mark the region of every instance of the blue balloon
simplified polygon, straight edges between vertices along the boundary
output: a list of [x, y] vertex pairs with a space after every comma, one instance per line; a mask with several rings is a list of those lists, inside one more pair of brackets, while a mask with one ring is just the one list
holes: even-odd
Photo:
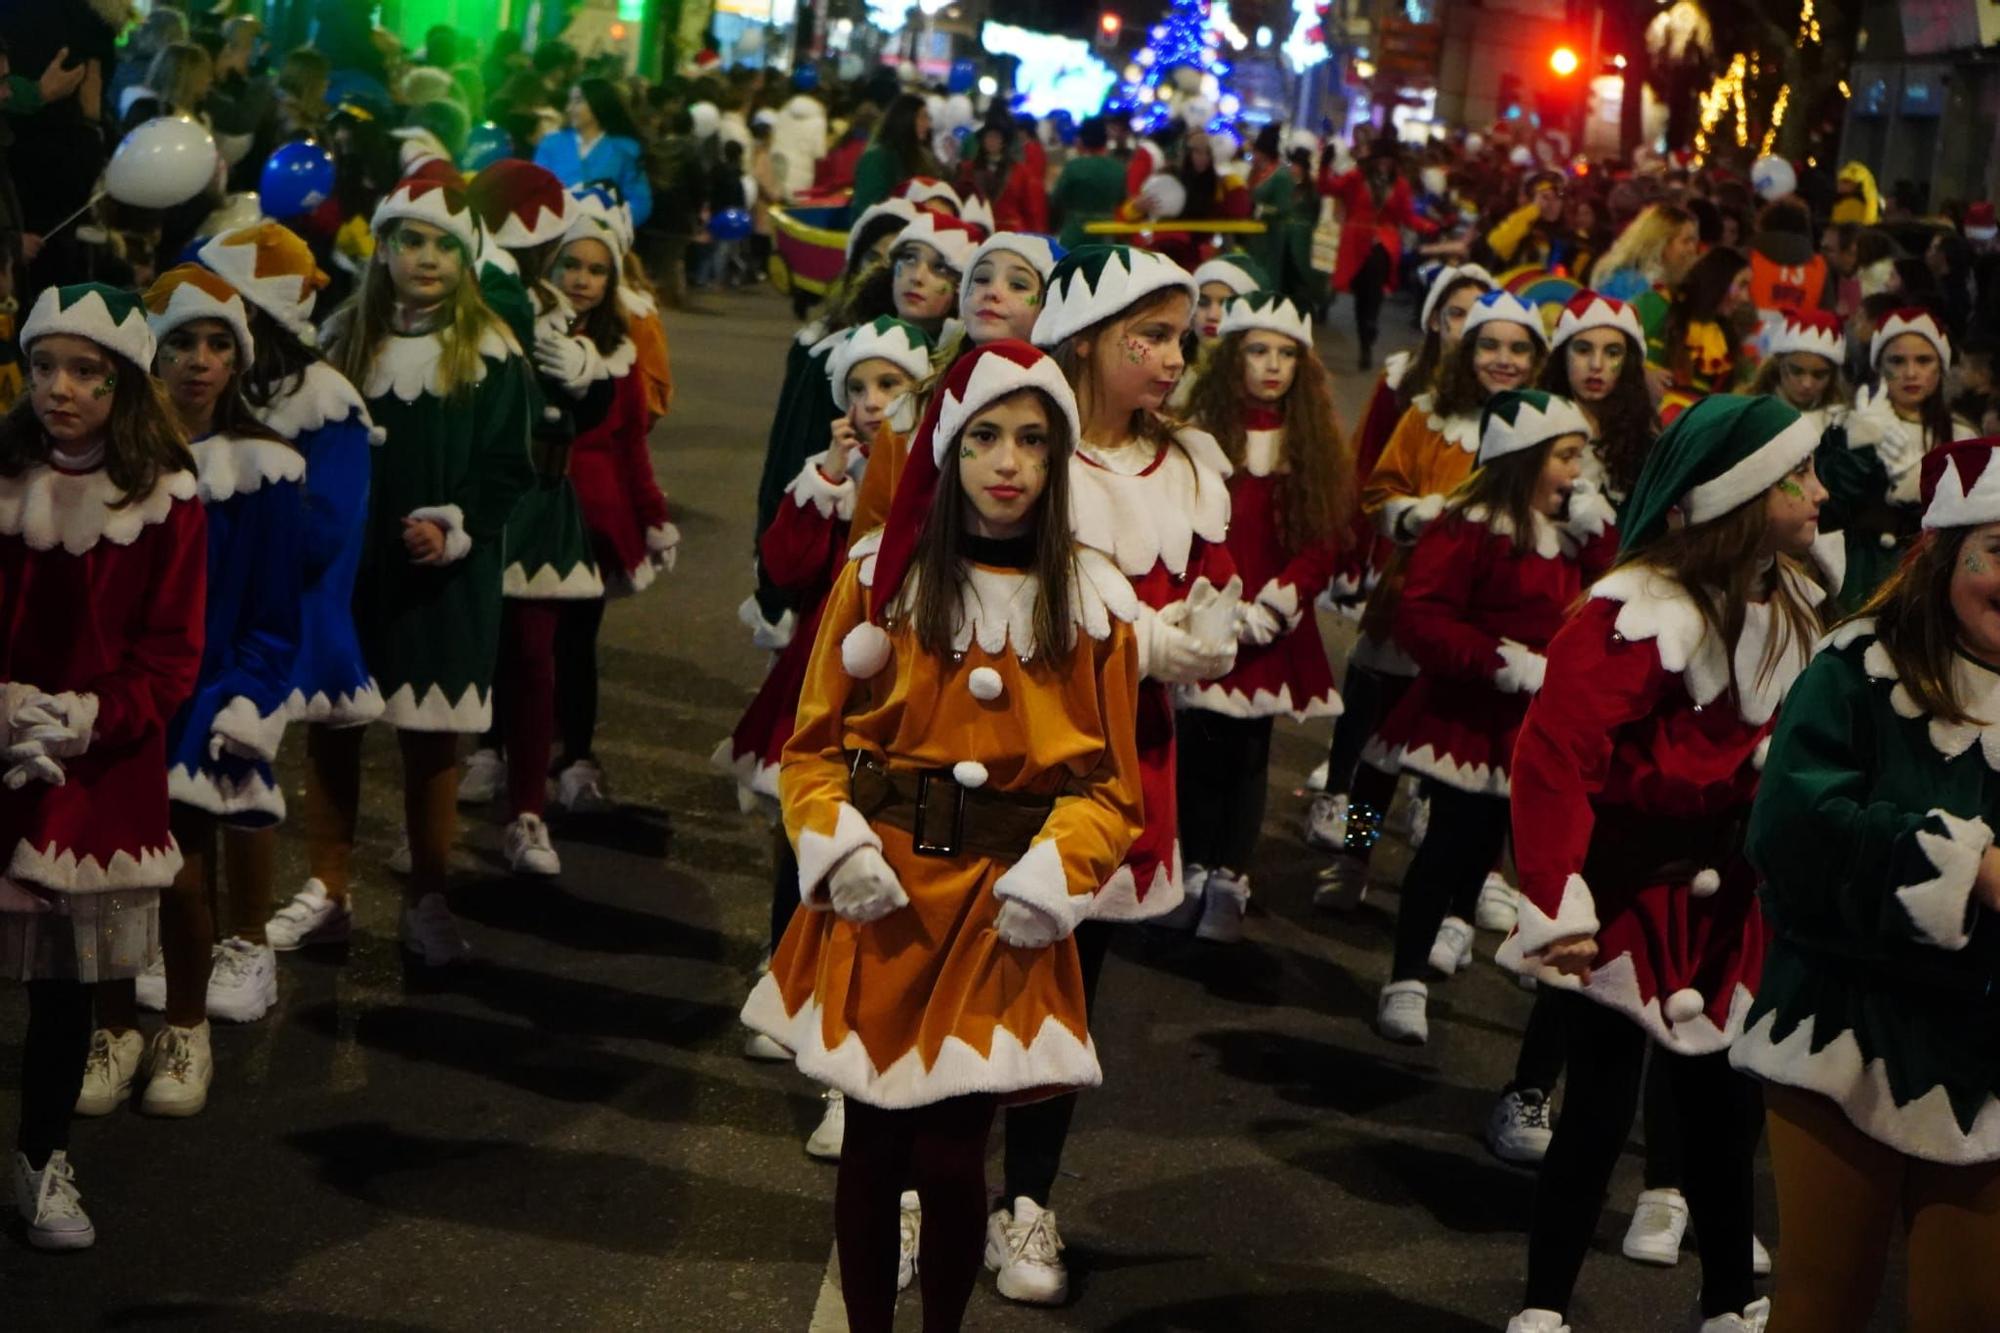
[[816, 64], [808, 63], [797, 67], [792, 74], [792, 84], [795, 90], [801, 92], [811, 92], [819, 86], [820, 80], [819, 70]]
[[752, 220], [749, 213], [742, 209], [729, 209], [712, 215], [709, 224], [709, 232], [712, 238], [718, 241], [740, 240], [750, 235], [752, 230]]
[[949, 72], [947, 87], [949, 92], [954, 94], [969, 92], [977, 81], [978, 67], [976, 62], [968, 58], [961, 58], [954, 61]]
[[281, 145], [268, 159], [261, 174], [259, 192], [261, 209], [266, 216], [281, 221], [298, 217], [318, 207], [330, 197], [334, 188], [336, 175], [334, 158], [326, 148], [311, 140], [298, 140]]
[[972, 136], [972, 127], [962, 125], [955, 127], [952, 131], [952, 137], [958, 143], [962, 145]]
[[513, 156], [513, 144], [511, 136], [505, 128], [488, 120], [476, 126], [469, 132], [461, 163], [462, 169], [469, 173], [477, 172], [493, 162]]

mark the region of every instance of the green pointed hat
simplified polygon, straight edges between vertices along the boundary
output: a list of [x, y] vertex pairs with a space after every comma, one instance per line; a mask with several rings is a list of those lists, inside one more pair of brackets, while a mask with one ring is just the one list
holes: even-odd
[[1056, 349], [1067, 339], [1121, 313], [1140, 300], [1164, 289], [1180, 290], [1193, 300], [1197, 292], [1192, 277], [1174, 261], [1158, 254], [1121, 245], [1091, 245], [1070, 250], [1050, 273], [1044, 306], [1032, 333], [1035, 347]]
[[1540, 445], [1561, 436], [1579, 433], [1587, 438], [1593, 433], [1589, 421], [1570, 399], [1538, 390], [1506, 390], [1494, 394], [1484, 408], [1476, 463], [1482, 467], [1495, 459]]
[[127, 358], [142, 370], [150, 371], [155, 351], [155, 338], [147, 324], [145, 309], [136, 293], [94, 282], [44, 289], [22, 327], [19, 342], [25, 352], [37, 338], [53, 333], [83, 337]]
[[1272, 289], [1269, 276], [1262, 264], [1246, 252], [1232, 251], [1217, 255], [1200, 265], [1192, 276], [1197, 289], [1211, 282], [1219, 282], [1229, 287], [1236, 296], [1247, 296]]
[[927, 336], [917, 325], [886, 315], [849, 329], [827, 359], [827, 372], [836, 404], [844, 413], [850, 407], [846, 378], [853, 367], [869, 359], [885, 359], [899, 367], [915, 381], [922, 381], [930, 370], [931, 345]]
[[1819, 441], [1818, 429], [1775, 396], [1721, 395], [1703, 398], [1681, 414], [1654, 445], [1620, 516], [1621, 556], [1652, 542], [1666, 530], [1669, 512], [1678, 510], [1690, 526], [1715, 520], [1762, 495], [1813, 453]]

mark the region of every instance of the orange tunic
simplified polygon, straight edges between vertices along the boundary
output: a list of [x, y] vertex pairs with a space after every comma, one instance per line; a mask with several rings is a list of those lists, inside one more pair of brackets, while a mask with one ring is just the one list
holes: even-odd
[[667, 342], [659, 313], [655, 309], [644, 314], [628, 313], [627, 331], [637, 353], [637, 368], [644, 384], [648, 411], [653, 420], [666, 415], [672, 404], [673, 388]]
[[1403, 414], [1361, 492], [1360, 505], [1382, 535], [1396, 545], [1368, 599], [1361, 622], [1362, 634], [1353, 658], [1368, 668], [1395, 676], [1416, 676], [1416, 663], [1391, 640], [1389, 633], [1411, 549], [1425, 526], [1442, 512], [1445, 498], [1473, 472], [1480, 438], [1478, 413], [1443, 418], [1434, 413], [1431, 394], [1418, 395]]
[[[779, 780], [786, 828], [797, 850], [804, 903], [743, 1010], [743, 1022], [794, 1050], [800, 1071], [867, 1104], [904, 1109], [974, 1092], [1027, 1099], [1101, 1082], [1073, 937], [1036, 951], [1008, 946], [993, 929], [1003, 897], [1015, 897], [1073, 923], [1088, 917], [1091, 898], [1120, 863], [1143, 824], [1134, 724], [1138, 678], [1135, 596], [1110, 563], [1090, 552], [1078, 553], [1075, 649], [1061, 658], [1021, 660], [1032, 575], [969, 564], [956, 651], [944, 659], [925, 654], [904, 618], [891, 617], [888, 664], [866, 679], [849, 674], [842, 647], [863, 621], [876, 541], [863, 538], [828, 600]], [[979, 855], [917, 856], [908, 833], [864, 819], [849, 801], [850, 756], [863, 751], [895, 771], [956, 770], [962, 781], [1008, 792], [1064, 791], [1027, 854], [1011, 866]], [[909, 895], [909, 906], [863, 926], [830, 912], [825, 880], [842, 856], [865, 846], [878, 848]]]

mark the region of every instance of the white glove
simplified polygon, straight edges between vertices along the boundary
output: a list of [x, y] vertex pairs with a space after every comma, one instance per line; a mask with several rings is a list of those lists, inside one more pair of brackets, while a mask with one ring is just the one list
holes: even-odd
[[1584, 540], [1593, 539], [1603, 534], [1616, 518], [1615, 508], [1595, 483], [1586, 478], [1576, 481], [1570, 496], [1563, 528], [1573, 537]]
[[1002, 901], [995, 922], [995, 931], [1004, 942], [1013, 947], [1028, 949], [1046, 949], [1071, 933], [1054, 916], [1022, 901], [1010, 898]]
[[1235, 646], [1233, 641], [1224, 646], [1205, 645], [1162, 614], [1143, 609], [1137, 624], [1141, 675], [1172, 684], [1194, 684], [1226, 675], [1234, 666]]
[[229, 736], [217, 732], [210, 734], [208, 752], [211, 760], [219, 760], [225, 755], [252, 762], [264, 760], [264, 756], [255, 749]]
[[1494, 685], [1504, 693], [1537, 694], [1542, 686], [1548, 662], [1544, 656], [1514, 641], [1503, 639], [1497, 651], [1503, 664], [1494, 677]]
[[1263, 646], [1275, 641], [1284, 631], [1284, 625], [1277, 613], [1261, 603], [1249, 602], [1238, 605], [1238, 639], [1254, 646]]
[[1442, 514], [1445, 504], [1445, 496], [1438, 494], [1430, 494], [1421, 497], [1406, 507], [1396, 518], [1394, 539], [1403, 544], [1413, 544], [1427, 527]]
[[677, 526], [670, 522], [646, 530], [646, 542], [649, 560], [658, 570], [671, 573], [675, 568], [681, 535]]
[[35, 741], [49, 757], [60, 759], [81, 755], [88, 749], [98, 709], [97, 696], [66, 693], [58, 695], [36, 694], [14, 712], [10, 729], [10, 742]]
[[608, 370], [594, 343], [547, 328], [537, 330], [533, 356], [537, 369], [563, 386], [572, 396], [581, 397], [594, 382], [607, 376]]
[[909, 899], [891, 867], [876, 849], [864, 845], [841, 860], [827, 878], [828, 896], [833, 911], [841, 918], [859, 924], [870, 923], [908, 905]]
[[30, 781], [40, 781], [59, 786], [65, 782], [65, 775], [60, 765], [46, 753], [41, 742], [33, 740], [23, 740], [7, 747], [4, 753], [5, 769], [4, 777], [0, 779], [9, 790], [19, 790]]

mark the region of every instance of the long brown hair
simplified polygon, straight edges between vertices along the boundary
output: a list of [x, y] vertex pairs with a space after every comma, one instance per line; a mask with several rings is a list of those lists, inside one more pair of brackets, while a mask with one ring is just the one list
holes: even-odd
[[1951, 611], [1950, 583], [1965, 541], [1977, 530], [1971, 526], [1925, 532], [1897, 570], [1850, 619], [1874, 618], [1876, 636], [1888, 653], [1901, 685], [1926, 714], [1950, 724], [1989, 724], [2000, 719], [1973, 718], [1956, 688], [1954, 665], [1958, 654], [1958, 623]]
[[[1771, 395], [1790, 405], [1781, 388], [1782, 363], [1785, 357], [1801, 353], [1788, 352], [1768, 357], [1760, 363], [1752, 384], [1747, 392], [1753, 395]], [[1847, 380], [1843, 366], [1838, 362], [1828, 361], [1832, 368], [1825, 390], [1815, 410], [1847, 405], [1853, 401], [1853, 391]]]
[[1621, 496], [1631, 493], [1660, 429], [1645, 375], [1645, 351], [1625, 332], [1626, 354], [1618, 380], [1600, 403], [1585, 403], [1576, 393], [1567, 376], [1567, 355], [1550, 354], [1541, 371], [1539, 387], [1572, 400], [1592, 419], [1597, 428], [1596, 446], [1613, 492]]
[[[1033, 511], [1034, 551], [1033, 573], [1037, 581], [1032, 656], [1052, 660], [1069, 651], [1073, 638], [1072, 587], [1075, 576], [1075, 547], [1070, 521], [1069, 469], [1075, 446], [1065, 416], [1043, 390], [1028, 388], [994, 401], [988, 408], [1031, 393], [1040, 405], [1048, 423], [1048, 479]], [[908, 618], [925, 653], [948, 657], [958, 623], [965, 575], [961, 547], [966, 528], [964, 511], [968, 502], [959, 479], [959, 443], [963, 427], [943, 451], [944, 461], [925, 526], [913, 553], [909, 573], [894, 613]]]
[[[1093, 400], [1098, 392], [1096, 367], [1102, 361], [1082, 356], [1080, 346], [1088, 340], [1096, 349], [1105, 346], [1107, 331], [1114, 325], [1131, 323], [1166, 305], [1176, 296], [1186, 296], [1181, 288], [1164, 288], [1140, 298], [1122, 310], [1065, 339], [1051, 354], [1075, 393], [1081, 421], [1091, 421]], [[1159, 414], [1139, 408], [1133, 412], [1127, 427], [1127, 436], [1162, 446], [1176, 443], [1174, 424]]]
[[[210, 423], [210, 434], [259, 439], [282, 444], [299, 452], [297, 443], [268, 426], [258, 416], [248, 398], [247, 387], [255, 363], [243, 357], [239, 342], [236, 359], [231, 367], [226, 384], [216, 401]], [[158, 347], [163, 353], [176, 329], [158, 337]], [[173, 400], [169, 391], [166, 396], [170, 406]]]
[[[1440, 418], [1477, 413], [1490, 395], [1479, 382], [1473, 367], [1477, 343], [1476, 336], [1464, 336], [1444, 362], [1433, 401], [1433, 412]], [[1534, 381], [1549, 358], [1546, 345], [1538, 330], [1530, 330], [1530, 339], [1536, 349], [1526, 380]]]
[[[104, 434], [106, 474], [122, 495], [115, 508], [122, 508], [149, 495], [164, 473], [196, 470], [185, 434], [160, 382], [124, 356], [100, 344], [94, 344], [105, 358], [113, 374], [112, 405]], [[51, 444], [33, 408], [32, 392], [24, 392], [0, 423], [0, 476], [18, 477], [31, 466], [51, 461]]]
[[1446, 518], [1462, 520], [1465, 509], [1482, 506], [1490, 516], [1487, 527], [1496, 533], [1506, 526], [1515, 554], [1532, 549], [1536, 542], [1536, 513], [1533, 502], [1544, 466], [1554, 445], [1563, 436], [1556, 436], [1534, 447], [1507, 454], [1473, 471], [1447, 498]]
[[[387, 267], [387, 237], [381, 237], [359, 289], [330, 317], [331, 340], [327, 348], [328, 359], [351, 383], [364, 389], [379, 349], [393, 333], [393, 313], [398, 300]], [[506, 327], [485, 302], [478, 287], [474, 259], [460, 248], [461, 274], [454, 291], [445, 299], [446, 321], [437, 332], [442, 344], [439, 380], [446, 397], [454, 396], [478, 382], [482, 358], [480, 345], [488, 329]]]
[[[1301, 346], [1293, 382], [1282, 402], [1284, 442], [1275, 505], [1281, 541], [1291, 554], [1344, 532], [1356, 504], [1353, 450], [1337, 424], [1327, 373], [1311, 347]], [[1211, 348], [1194, 384], [1186, 407], [1189, 420], [1213, 434], [1232, 467], [1242, 468], [1246, 455], [1244, 345], [1249, 331], [1239, 330], [1225, 335]]]
[[1408, 408], [1413, 397], [1435, 389], [1445, 355], [1442, 324], [1444, 309], [1458, 292], [1469, 287], [1491, 290], [1491, 284], [1477, 277], [1460, 277], [1451, 281], [1439, 295], [1432, 312], [1433, 318], [1439, 321], [1438, 327], [1425, 329], [1423, 339], [1395, 392], [1396, 406], [1399, 415]]

